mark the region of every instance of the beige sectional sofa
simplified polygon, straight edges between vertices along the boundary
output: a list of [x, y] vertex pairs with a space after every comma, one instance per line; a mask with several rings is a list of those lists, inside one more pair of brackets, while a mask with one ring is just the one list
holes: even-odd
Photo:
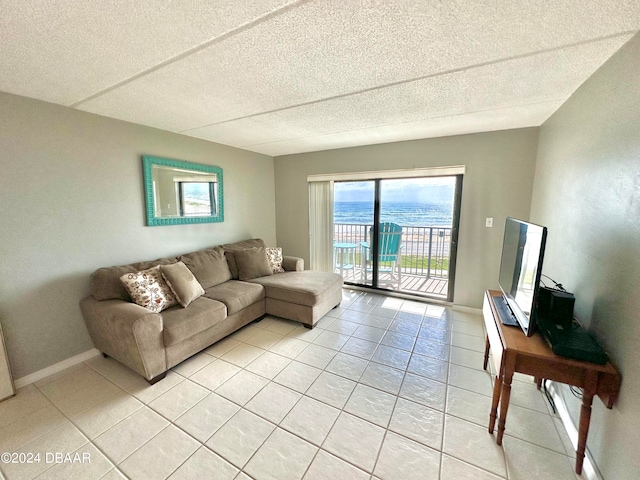
[[[133, 369], [152, 383], [165, 377], [167, 370], [247, 324], [270, 314], [299, 322], [311, 329], [324, 314], [341, 303], [343, 281], [340, 275], [332, 273], [305, 271], [303, 259], [282, 256], [283, 273], [266, 272], [264, 262], [265, 243], [259, 238], [189, 253], [178, 257], [98, 269], [90, 277], [90, 295], [80, 301], [80, 307], [90, 335], [97, 349]], [[154, 311], [134, 303], [130, 293], [123, 284], [120, 277], [130, 274], [134, 280], [136, 273], [157, 267], [164, 272], [171, 268], [177, 270], [187, 268], [195, 279], [195, 293], [186, 307], [177, 304], [160, 311]]]

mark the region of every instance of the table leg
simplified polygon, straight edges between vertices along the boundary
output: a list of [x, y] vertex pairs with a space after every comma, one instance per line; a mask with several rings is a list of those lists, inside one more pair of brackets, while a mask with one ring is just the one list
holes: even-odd
[[590, 423], [591, 411], [593, 396], [586, 393], [583, 394], [582, 404], [579, 423], [578, 440], [576, 455], [576, 460], [575, 471], [579, 476], [582, 473], [583, 463], [585, 455], [587, 438]]
[[502, 384], [502, 378], [496, 377], [494, 381], [494, 384], [492, 401], [488, 431], [491, 434], [493, 434], [496, 420], [497, 416], [497, 410], [500, 399], [500, 396]]
[[598, 374], [594, 369], [587, 372], [583, 389], [581, 412], [580, 415], [578, 433], [578, 443], [576, 453], [576, 461], [575, 470], [578, 475], [582, 474], [583, 463], [586, 449], [586, 445], [590, 422], [592, 401], [597, 391], [598, 381]]
[[535, 377], [535, 380], [538, 391], [539, 390], [542, 388], [542, 384], [543, 380], [542, 377]]
[[354, 282], [355, 280], [355, 257], [354, 250], [350, 248], [347, 251], [347, 261], [350, 266], [351, 264], [351, 271], [353, 272], [354, 276]]
[[486, 341], [484, 357], [483, 369], [486, 370], [487, 368], [489, 356], [490, 348], [490, 343], [488, 335], [486, 337]]
[[504, 433], [507, 414], [510, 398], [511, 383], [513, 376], [513, 371], [505, 371], [503, 377], [501, 394], [500, 395], [500, 414], [498, 424], [498, 432], [496, 441], [497, 445], [501, 445]]

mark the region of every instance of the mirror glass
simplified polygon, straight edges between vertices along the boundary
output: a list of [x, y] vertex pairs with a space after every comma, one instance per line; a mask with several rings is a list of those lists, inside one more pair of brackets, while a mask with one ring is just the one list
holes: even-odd
[[152, 226], [216, 222], [222, 222], [224, 218], [223, 207], [223, 186], [222, 169], [214, 166], [148, 156], [143, 156], [143, 163], [146, 203], [147, 225]]

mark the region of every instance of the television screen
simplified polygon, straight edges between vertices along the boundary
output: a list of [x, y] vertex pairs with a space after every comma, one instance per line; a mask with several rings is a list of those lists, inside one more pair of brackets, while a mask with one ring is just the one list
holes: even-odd
[[536, 328], [536, 305], [542, 267], [547, 231], [546, 227], [544, 227], [508, 217], [506, 220], [499, 277], [498, 281], [504, 297], [519, 324], [527, 336], [532, 336]]

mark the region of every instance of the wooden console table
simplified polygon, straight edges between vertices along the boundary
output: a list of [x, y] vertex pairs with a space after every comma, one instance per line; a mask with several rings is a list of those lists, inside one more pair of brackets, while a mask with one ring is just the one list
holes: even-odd
[[621, 377], [612, 364], [601, 365], [569, 359], [555, 355], [540, 334], [536, 333], [531, 337], [526, 337], [520, 328], [503, 325], [493, 299], [502, 292], [487, 290], [485, 294], [483, 305], [483, 315], [487, 333], [484, 366], [486, 371], [490, 348], [493, 353], [492, 360], [498, 376], [494, 384], [492, 404], [489, 421], [489, 433], [493, 433], [499, 407], [498, 432], [496, 442], [501, 445], [505, 427], [513, 374], [517, 372], [534, 376], [539, 389], [543, 378], [583, 388], [582, 406], [580, 416], [575, 471], [581, 475], [590, 421], [592, 400], [595, 395], [599, 396], [607, 408], [611, 409], [619, 393]]

